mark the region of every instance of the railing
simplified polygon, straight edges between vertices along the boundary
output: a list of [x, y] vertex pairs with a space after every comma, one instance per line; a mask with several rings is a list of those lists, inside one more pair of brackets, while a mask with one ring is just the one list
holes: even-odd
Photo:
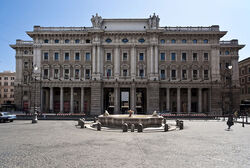
[[46, 27], [34, 26], [34, 31], [86, 31], [92, 28], [90, 27]]
[[201, 27], [203, 26], [197, 27], [190, 27], [192, 26], [188, 27], [177, 27], [179, 26], [175, 27], [161, 27], [161, 28], [166, 30], [167, 31], [219, 31], [219, 26], [217, 25], [212, 25], [214, 26], [206, 27]]
[[27, 44], [32, 45], [33, 43], [33, 41], [26, 41], [20, 40], [16, 40], [16, 44]]
[[232, 40], [228, 41], [220, 41], [220, 44], [223, 45], [238, 45], [238, 40]]

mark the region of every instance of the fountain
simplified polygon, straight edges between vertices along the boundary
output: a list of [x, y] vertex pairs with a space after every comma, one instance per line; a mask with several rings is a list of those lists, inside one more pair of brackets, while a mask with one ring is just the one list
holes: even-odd
[[144, 128], [151, 127], [161, 127], [162, 125], [163, 117], [158, 115], [155, 110], [154, 114], [153, 112], [153, 115], [140, 115], [134, 114], [134, 111], [130, 110], [127, 112], [130, 114], [124, 114], [110, 115], [106, 110], [105, 113], [102, 115], [98, 116], [98, 121], [103, 125], [101, 126], [112, 127], [117, 127], [121, 128], [124, 123], [126, 123], [128, 126], [129, 128], [133, 123], [136, 128], [137, 128], [139, 124], [142, 124]]

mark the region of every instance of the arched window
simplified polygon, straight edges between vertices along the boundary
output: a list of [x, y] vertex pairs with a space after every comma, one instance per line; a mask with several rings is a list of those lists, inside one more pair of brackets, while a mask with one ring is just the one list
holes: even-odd
[[197, 39], [194, 39], [193, 42], [195, 45], [197, 43]]
[[69, 43], [69, 39], [67, 39], [66, 38], [65, 43]]
[[162, 38], [160, 41], [161, 44], [164, 44], [165, 42], [164, 38], [163, 40]]
[[76, 38], [75, 43], [79, 44], [77, 43], [80, 43], [80, 41], [81, 40], [77, 39]]
[[205, 39], [204, 42], [206, 45], [208, 43], [208, 39]]
[[48, 43], [49, 41], [50, 40], [46, 39], [45, 38], [44, 43]]
[[176, 43], [176, 41], [177, 40], [173, 39], [171, 41], [172, 44]]
[[186, 43], [187, 41], [188, 40], [184, 39], [183, 38], [182, 43]]
[[230, 52], [229, 51], [225, 51], [225, 55], [229, 55]]

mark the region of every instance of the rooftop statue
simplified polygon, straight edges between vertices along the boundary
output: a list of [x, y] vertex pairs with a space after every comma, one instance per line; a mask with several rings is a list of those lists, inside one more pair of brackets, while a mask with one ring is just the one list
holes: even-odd
[[97, 29], [101, 28], [103, 20], [101, 16], [98, 16], [97, 12], [95, 17], [93, 14], [91, 20], [93, 28], [97, 28]]
[[155, 12], [152, 17], [151, 14], [148, 20], [149, 28], [153, 29], [157, 29], [159, 27], [159, 23], [160, 19], [158, 15], [156, 17]]

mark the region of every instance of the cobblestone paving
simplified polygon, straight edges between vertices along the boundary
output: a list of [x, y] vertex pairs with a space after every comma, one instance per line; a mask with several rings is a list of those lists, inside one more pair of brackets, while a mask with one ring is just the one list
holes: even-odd
[[184, 121], [185, 130], [166, 132], [153, 132], [135, 133], [109, 132], [103, 131], [99, 132], [87, 129], [80, 129], [75, 127], [76, 121], [39, 121], [38, 124], [31, 124], [31, 121], [14, 121], [14, 123], [0, 123], [0, 168], [13, 168], [18, 167], [22, 168], [55, 167], [62, 168], [66, 167], [99, 168], [115, 168], [119, 167], [132, 168], [157, 168], [162, 167], [175, 168], [179, 167], [184, 168], [218, 168], [227, 167], [234, 168], [250, 168], [250, 125], [245, 125], [244, 129], [240, 124], [235, 124], [230, 131], [226, 131], [226, 123], [221, 121]]

